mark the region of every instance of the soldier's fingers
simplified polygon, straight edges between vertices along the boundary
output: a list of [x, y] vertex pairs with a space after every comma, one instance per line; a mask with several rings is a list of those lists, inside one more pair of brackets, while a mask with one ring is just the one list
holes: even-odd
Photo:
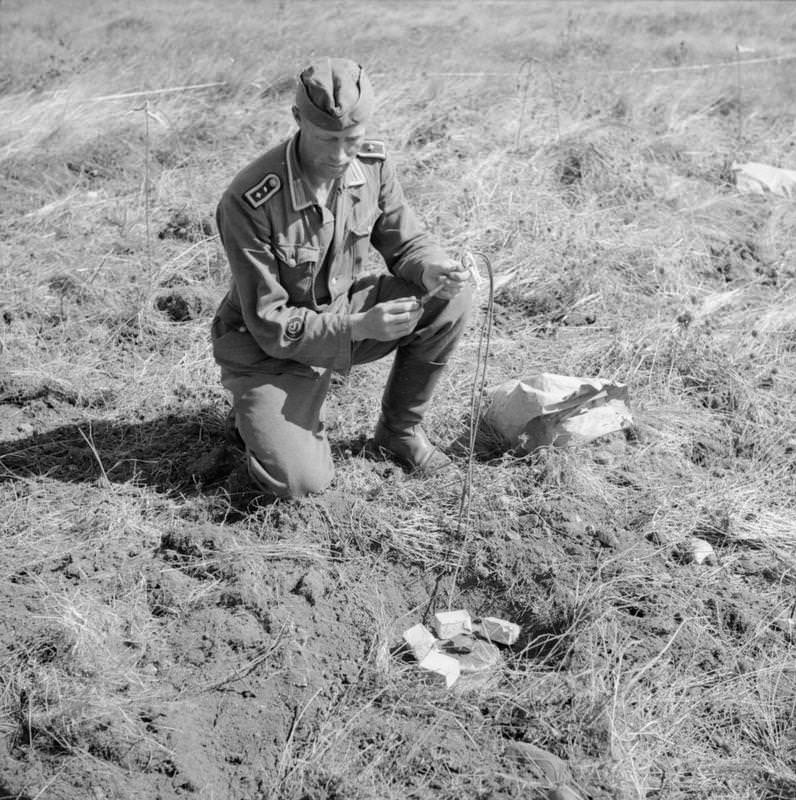
[[409, 297], [405, 298], [401, 298], [389, 301], [387, 301], [383, 304], [387, 310], [393, 313], [398, 313], [415, 310], [419, 305], [419, 301], [414, 297]]
[[386, 318], [389, 320], [397, 321], [401, 322], [416, 318], [423, 312], [418, 308], [414, 308], [410, 309], [392, 310], [386, 313]]
[[404, 333], [410, 332], [416, 325], [419, 319], [419, 316], [415, 314], [403, 314], [394, 318], [393, 326], [395, 330]]
[[440, 286], [433, 294], [433, 295], [441, 299], [446, 300], [456, 295], [462, 288], [463, 284], [457, 283], [447, 283]]

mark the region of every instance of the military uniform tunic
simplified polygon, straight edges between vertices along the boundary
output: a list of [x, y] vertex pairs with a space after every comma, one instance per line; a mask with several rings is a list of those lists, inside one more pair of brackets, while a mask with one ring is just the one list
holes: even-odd
[[348, 300], [351, 286], [374, 268], [368, 264], [370, 243], [379, 251], [391, 273], [421, 288], [424, 260], [445, 258], [445, 254], [427, 233], [406, 202], [391, 161], [381, 143], [369, 141], [337, 182], [334, 215], [318, 204], [309, 191], [297, 161], [297, 136], [266, 153], [239, 173], [221, 199], [217, 212], [218, 230], [229, 259], [232, 275], [230, 289], [219, 310], [219, 317], [227, 326], [247, 332], [251, 341], [238, 340], [239, 357], [247, 359], [261, 371], [306, 373], [311, 366], [345, 370], [351, 366], [352, 348]]
[[[447, 256], [424, 229], [405, 200], [393, 166], [381, 142], [367, 142], [334, 186], [328, 207], [319, 205], [304, 179], [296, 156], [299, 134], [255, 160], [235, 177], [216, 209], [218, 228], [231, 268], [231, 285], [217, 312], [212, 331], [214, 356], [221, 367], [222, 384], [232, 393], [237, 427], [245, 443], [249, 474], [264, 491], [277, 496], [299, 496], [323, 490], [331, 482], [334, 471], [321, 413], [333, 370], [345, 371], [353, 364], [372, 361], [395, 350], [418, 363], [444, 364], [460, 336], [469, 303], [469, 292], [463, 291], [450, 302], [432, 297], [412, 334], [397, 341], [352, 341], [350, 316], [387, 300], [423, 295], [422, 273], [425, 261], [443, 262]], [[388, 271], [377, 274], [369, 261], [370, 244], [382, 255]]]

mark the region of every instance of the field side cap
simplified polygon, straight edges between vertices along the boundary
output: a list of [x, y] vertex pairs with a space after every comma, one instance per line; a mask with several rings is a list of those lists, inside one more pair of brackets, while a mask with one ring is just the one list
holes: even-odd
[[362, 67], [351, 60], [339, 58], [325, 58], [313, 63], [300, 73], [296, 93], [296, 105], [302, 118], [326, 130], [338, 131], [366, 121], [372, 111], [374, 103], [374, 94], [372, 86]]

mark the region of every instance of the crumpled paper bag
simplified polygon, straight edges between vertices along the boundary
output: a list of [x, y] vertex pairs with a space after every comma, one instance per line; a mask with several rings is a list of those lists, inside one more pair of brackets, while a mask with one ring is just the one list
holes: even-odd
[[737, 189], [742, 193], [751, 194], [764, 194], [766, 190], [783, 197], [788, 198], [796, 198], [796, 170], [789, 170], [755, 162], [749, 162], [741, 164], [734, 162], [731, 167], [735, 173]]
[[589, 442], [609, 433], [630, 427], [634, 423], [628, 404], [627, 385], [594, 379], [542, 373], [527, 378], [510, 380], [487, 391], [488, 406], [484, 414], [484, 420], [492, 430], [502, 438], [506, 447], [530, 453], [542, 446], [561, 446]]

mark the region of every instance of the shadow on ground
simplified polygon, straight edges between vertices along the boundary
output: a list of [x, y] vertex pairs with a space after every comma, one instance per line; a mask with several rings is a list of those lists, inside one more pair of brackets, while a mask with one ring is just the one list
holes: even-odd
[[11, 789], [4, 779], [0, 778], [0, 800], [30, 800], [29, 796], [25, 794], [21, 794]]
[[239, 453], [226, 444], [221, 413], [216, 407], [204, 407], [191, 414], [174, 414], [138, 423], [98, 420], [89, 420], [63, 425], [43, 433], [0, 442], [0, 483], [24, 477], [44, 477], [74, 483], [93, 482], [106, 479], [112, 483], [135, 482], [168, 494], [178, 493], [182, 495], [196, 493], [204, 486], [223, 480], [234, 469]]
[[[245, 513], [254, 499], [261, 499], [247, 476], [242, 451], [225, 429], [226, 408], [208, 404], [191, 413], [172, 414], [136, 423], [91, 419], [62, 425], [45, 432], [24, 437], [0, 441], [0, 484], [24, 478], [44, 477], [71, 483], [96, 483], [106, 480], [114, 484], [130, 483], [151, 488], [170, 496], [192, 497], [222, 489], [236, 507]], [[364, 455], [382, 462], [382, 457], [369, 451], [365, 437], [358, 437], [352, 440], [331, 440], [330, 447], [337, 458]]]

